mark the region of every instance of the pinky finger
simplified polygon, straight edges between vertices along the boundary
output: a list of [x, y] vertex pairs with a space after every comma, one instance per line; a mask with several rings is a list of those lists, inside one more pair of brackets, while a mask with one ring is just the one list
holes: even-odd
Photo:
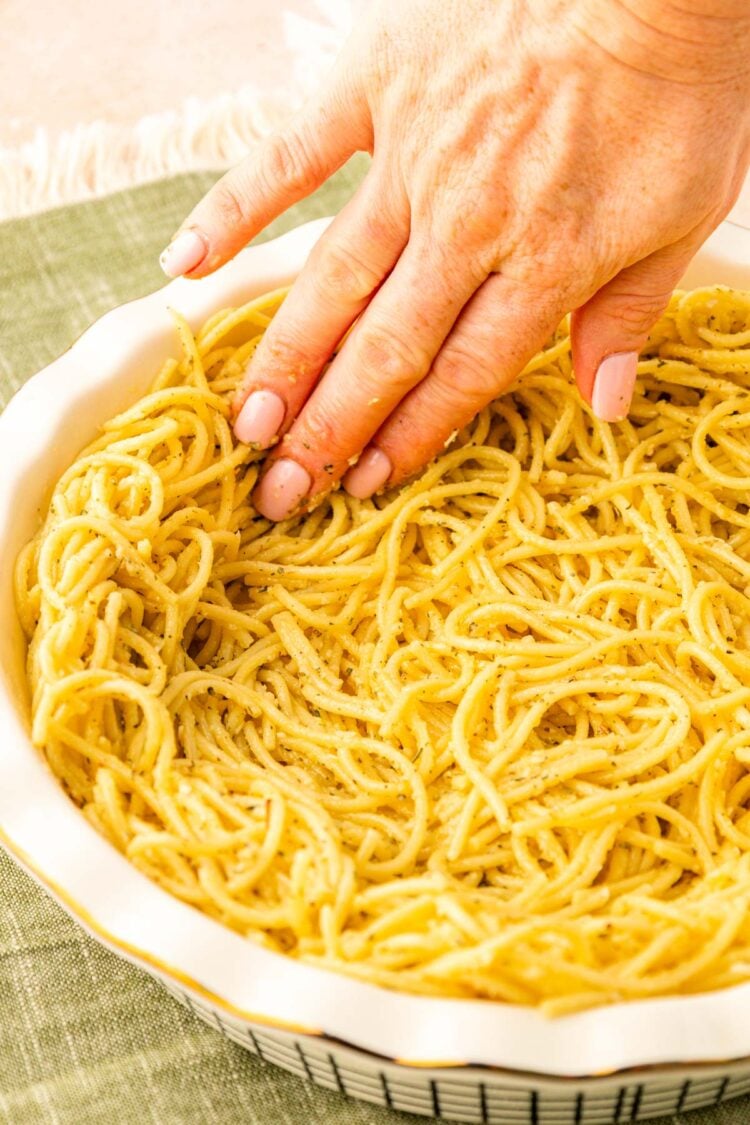
[[649, 333], [668, 303], [673, 289], [677, 285], [699, 244], [693, 237], [662, 249], [624, 269], [596, 292], [585, 304], [573, 312], [571, 320], [571, 344], [576, 378], [582, 397], [591, 404], [594, 414], [604, 421], [620, 421], [626, 416], [632, 397], [637, 371], [638, 354], [645, 344]]
[[351, 495], [363, 499], [387, 485], [392, 486], [411, 476], [442, 451], [455, 431], [467, 425], [483, 407], [505, 391], [557, 326], [563, 311], [553, 305], [543, 310], [535, 296], [500, 275], [493, 275], [483, 284], [464, 309], [424, 380], [407, 395], [378, 431], [356, 465], [344, 478], [343, 485]]

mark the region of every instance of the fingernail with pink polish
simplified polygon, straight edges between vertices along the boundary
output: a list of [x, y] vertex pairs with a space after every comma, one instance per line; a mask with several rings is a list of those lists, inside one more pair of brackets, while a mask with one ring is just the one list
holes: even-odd
[[265, 475], [256, 489], [254, 498], [256, 507], [261, 514], [274, 521], [282, 520], [292, 513], [299, 503], [309, 492], [312, 485], [312, 477], [302, 465], [290, 459], [282, 458], [274, 463]]
[[638, 352], [625, 352], [611, 355], [602, 360], [596, 373], [592, 396], [592, 410], [596, 417], [603, 421], [610, 422], [622, 421], [627, 417], [633, 394], [637, 371]]
[[189, 272], [195, 268], [202, 262], [206, 255], [208, 247], [205, 237], [197, 231], [192, 229], [180, 231], [161, 254], [159, 261], [163, 271], [169, 278], [177, 278]]
[[384, 485], [392, 473], [393, 467], [389, 457], [375, 446], [369, 446], [362, 454], [357, 464], [347, 472], [343, 480], [343, 486], [350, 495], [358, 499], [368, 499]]
[[285, 403], [276, 393], [266, 390], [259, 390], [250, 394], [239, 412], [234, 425], [235, 434], [239, 441], [263, 449], [269, 447], [278, 435], [286, 412]]

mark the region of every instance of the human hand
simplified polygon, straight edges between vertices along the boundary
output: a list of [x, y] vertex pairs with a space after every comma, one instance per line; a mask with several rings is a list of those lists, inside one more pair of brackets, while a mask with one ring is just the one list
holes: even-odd
[[[750, 161], [750, 14], [745, 0], [682, 0], [684, 8], [642, 0], [380, 0], [344, 50], [327, 85], [283, 132], [271, 137], [213, 188], [192, 213], [161, 259], [169, 275], [204, 276], [229, 259], [283, 209], [310, 193], [358, 148], [373, 151], [373, 165], [360, 189], [324, 234], [256, 351], [237, 400], [236, 436], [266, 449], [280, 434], [254, 498], [261, 513], [278, 520], [341, 480], [354, 496], [365, 497], [414, 473], [488, 402], [503, 392], [571, 308], [574, 367], [580, 392], [602, 420], [623, 419], [632, 395], [638, 352], [694, 252], [732, 206]], [[330, 358], [353, 322], [357, 323], [329, 367]]]

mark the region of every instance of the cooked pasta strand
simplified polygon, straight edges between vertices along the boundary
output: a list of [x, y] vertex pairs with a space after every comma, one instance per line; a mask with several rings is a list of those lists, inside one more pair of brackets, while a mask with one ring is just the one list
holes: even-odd
[[750, 468], [750, 294], [717, 288], [676, 294], [643, 353], [630, 420], [613, 427], [596, 421], [575, 390], [565, 323], [507, 396], [485, 409], [453, 446], [404, 489], [365, 502], [335, 492], [313, 511], [271, 527], [250, 505], [260, 455], [234, 442], [228, 405], [246, 362], [285, 296], [284, 290], [217, 314], [195, 335], [179, 320], [184, 356], [165, 365], [149, 394], [110, 422], [60, 479], [43, 526], [18, 559], [16, 582], [19, 616], [28, 638], [34, 740], [93, 825], [163, 888], [266, 947], [380, 984], [426, 994], [500, 999], [561, 1012], [621, 999], [721, 988], [750, 976]]

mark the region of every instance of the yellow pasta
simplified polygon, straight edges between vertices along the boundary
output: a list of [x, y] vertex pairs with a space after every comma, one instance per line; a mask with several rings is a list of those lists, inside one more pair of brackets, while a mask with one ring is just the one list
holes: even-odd
[[631, 417], [617, 426], [596, 422], [573, 386], [566, 324], [528, 367], [512, 392], [492, 405], [411, 485], [368, 502], [336, 492], [310, 512], [273, 527], [251, 507], [261, 456], [232, 437], [229, 400], [259, 338], [284, 297], [283, 290], [212, 318], [196, 336], [180, 321], [183, 359], [169, 361], [144, 398], [108, 423], [58, 482], [43, 527], [17, 561], [17, 608], [28, 638], [34, 739], [72, 799], [101, 833], [163, 888], [266, 948], [377, 983], [414, 992], [538, 1005], [551, 1014], [615, 1000], [718, 989], [750, 977], [750, 293], [714, 287], [675, 295], [643, 354]]

